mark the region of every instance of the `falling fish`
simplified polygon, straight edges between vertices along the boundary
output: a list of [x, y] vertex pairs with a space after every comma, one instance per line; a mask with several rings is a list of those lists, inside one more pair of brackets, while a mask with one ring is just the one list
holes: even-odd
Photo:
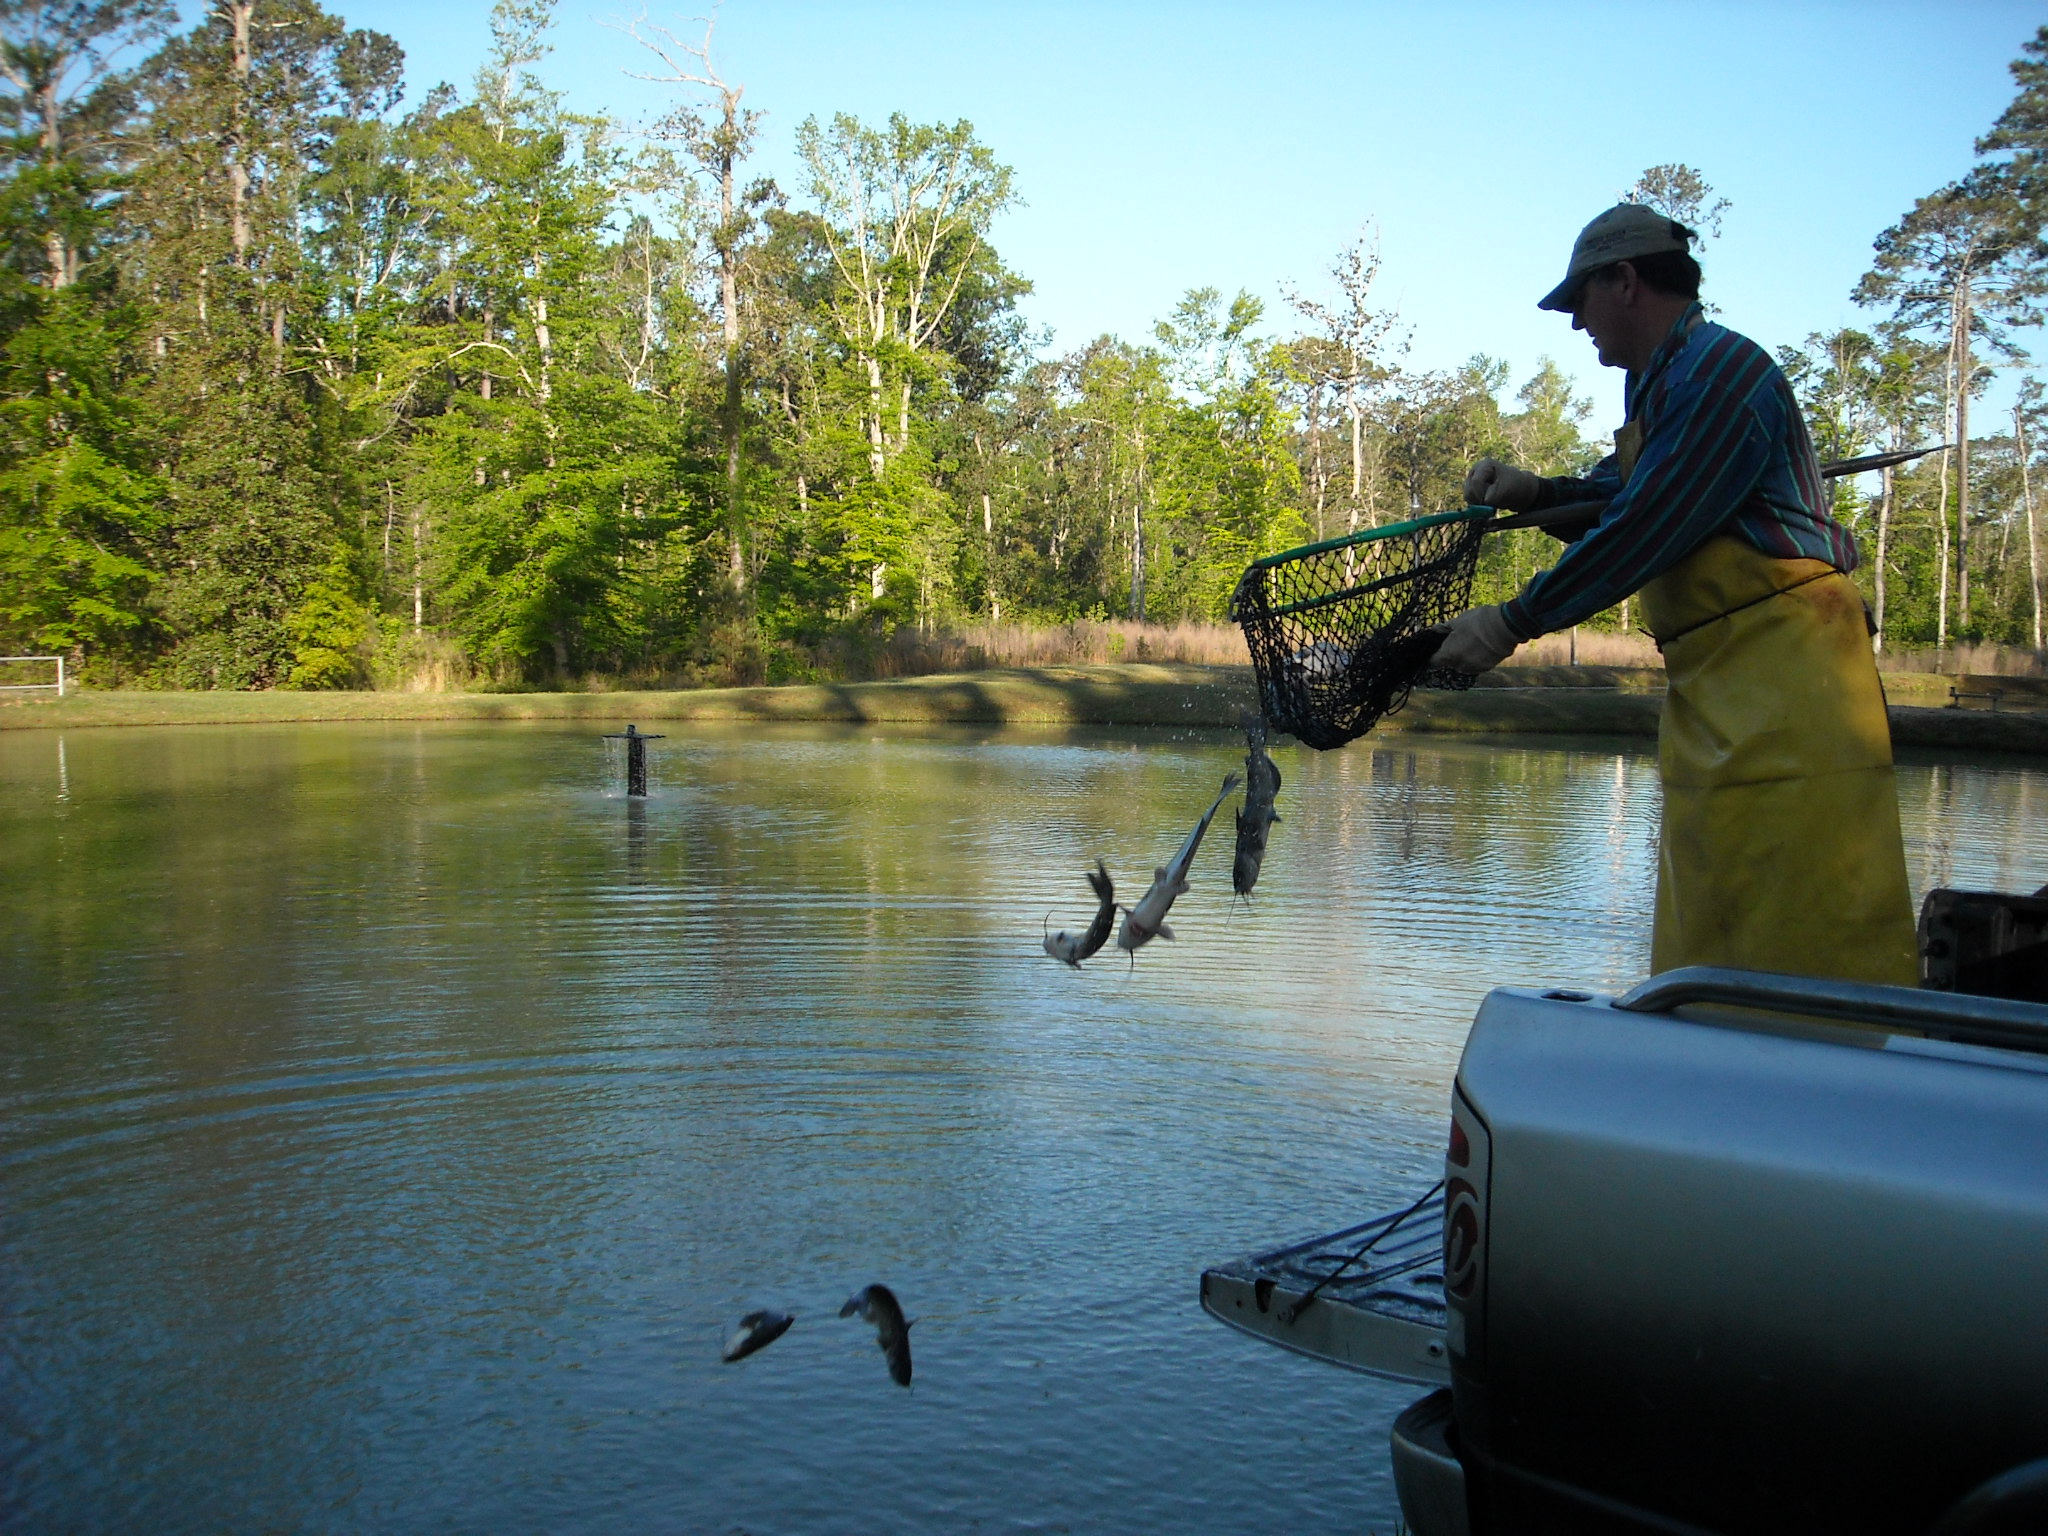
[[840, 1316], [844, 1318], [857, 1314], [876, 1328], [878, 1344], [886, 1357], [891, 1378], [900, 1386], [908, 1387], [913, 1379], [909, 1336], [910, 1322], [906, 1321], [897, 1299], [886, 1285], [870, 1284], [854, 1295], [841, 1307]]
[[1044, 938], [1044, 950], [1052, 957], [1079, 969], [1080, 962], [1097, 953], [1107, 940], [1113, 924], [1116, 908], [1113, 883], [1099, 857], [1094, 871], [1087, 875], [1089, 883], [1099, 899], [1099, 908], [1089, 928], [1079, 938], [1063, 930]]
[[1226, 775], [1220, 792], [1169, 864], [1155, 870], [1155, 880], [1137, 906], [1126, 909], [1125, 919], [1117, 938], [1118, 946], [1132, 954], [1155, 937], [1174, 938], [1164, 920], [1175, 899], [1188, 889], [1187, 875], [1193, 859], [1214, 816], [1224, 800], [1241, 783], [1241, 776], [1233, 772]]
[[1282, 776], [1267, 752], [1267, 731], [1263, 717], [1247, 715], [1245, 722], [1247, 740], [1245, 805], [1236, 814], [1237, 832], [1232, 875], [1233, 893], [1248, 898], [1259, 878], [1271, 825], [1281, 819], [1274, 807]]
[[794, 1320], [793, 1315], [771, 1310], [758, 1310], [746, 1314], [726, 1340], [722, 1352], [722, 1360], [727, 1363], [735, 1362], [767, 1346], [789, 1329]]

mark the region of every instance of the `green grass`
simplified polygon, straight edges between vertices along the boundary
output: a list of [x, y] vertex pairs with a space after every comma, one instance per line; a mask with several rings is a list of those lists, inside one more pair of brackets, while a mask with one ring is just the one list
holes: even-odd
[[1165, 662], [985, 671], [874, 682], [652, 692], [476, 693], [326, 692], [80, 692], [61, 700], [39, 694], [0, 708], [0, 728], [371, 720], [578, 721], [794, 721], [1228, 726], [1254, 704], [1250, 669]]
[[[803, 722], [1233, 728], [1255, 703], [1250, 668], [1168, 661], [987, 670], [870, 682], [681, 691], [525, 693], [293, 692], [79, 692], [66, 697], [20, 695], [0, 708], [0, 729], [385, 720], [643, 722]], [[1468, 693], [1420, 693], [1375, 733], [1436, 732], [1654, 735], [1661, 703], [1662, 675], [1655, 669], [1606, 667], [1519, 667], [1499, 669]], [[1920, 748], [2048, 754], [2048, 713], [1945, 709], [1952, 678], [1888, 673], [1895, 741]]]

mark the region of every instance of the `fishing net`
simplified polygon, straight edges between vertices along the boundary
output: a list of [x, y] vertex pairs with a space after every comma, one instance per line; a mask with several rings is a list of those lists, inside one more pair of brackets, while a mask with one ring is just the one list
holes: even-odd
[[1230, 614], [1244, 632], [1255, 670], [1263, 713], [1270, 725], [1319, 750], [1341, 747], [1404, 705], [1414, 687], [1460, 689], [1471, 686], [1471, 675], [1427, 664], [1442, 638], [1427, 631], [1465, 610], [1491, 508], [1466, 508], [1313, 544], [1258, 560], [1243, 574], [1231, 598]]

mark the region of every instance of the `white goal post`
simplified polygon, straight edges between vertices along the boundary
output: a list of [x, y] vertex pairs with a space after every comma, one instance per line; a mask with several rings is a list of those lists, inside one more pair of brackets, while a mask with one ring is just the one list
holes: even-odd
[[63, 698], [65, 691], [64, 657], [60, 656], [0, 656], [0, 664], [10, 663], [53, 662], [56, 668], [56, 677], [54, 683], [10, 684], [0, 684], [0, 691], [40, 691], [54, 689], [59, 698]]

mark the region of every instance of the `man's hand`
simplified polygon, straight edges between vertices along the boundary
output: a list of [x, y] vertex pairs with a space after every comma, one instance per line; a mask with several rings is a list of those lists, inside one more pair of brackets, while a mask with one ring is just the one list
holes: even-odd
[[1449, 668], [1475, 675], [1491, 669], [1512, 654], [1521, 642], [1509, 631], [1499, 606], [1485, 605], [1464, 612], [1444, 627], [1445, 638], [1431, 658], [1430, 665]]
[[1467, 473], [1463, 489], [1467, 503], [1515, 511], [1533, 510], [1542, 491], [1542, 483], [1539, 477], [1528, 471], [1508, 465], [1489, 457], [1477, 461]]

